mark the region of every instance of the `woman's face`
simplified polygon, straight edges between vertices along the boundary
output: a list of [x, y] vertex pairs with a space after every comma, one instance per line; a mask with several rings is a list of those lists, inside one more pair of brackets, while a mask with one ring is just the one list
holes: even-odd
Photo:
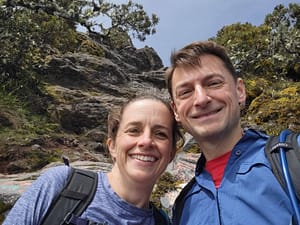
[[173, 144], [172, 135], [173, 116], [167, 107], [160, 101], [152, 99], [143, 99], [132, 102], [128, 105], [123, 112], [120, 123], [115, 142], [111, 139], [108, 140], [108, 145], [111, 155], [115, 160], [114, 167], [117, 167], [122, 176], [126, 179], [142, 182], [146, 182], [155, 183], [156, 181], [164, 171], [169, 163], [174, 157], [175, 151]]

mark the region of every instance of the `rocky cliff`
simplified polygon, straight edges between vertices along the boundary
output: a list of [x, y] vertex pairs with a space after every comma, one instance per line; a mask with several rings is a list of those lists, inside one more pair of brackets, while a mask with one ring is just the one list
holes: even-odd
[[[44, 96], [34, 103], [34, 107], [46, 109], [51, 121], [57, 125], [56, 131], [34, 136], [22, 141], [16, 141], [14, 136], [9, 137], [1, 144], [0, 155], [0, 173], [16, 173], [42, 168], [46, 164], [32, 165], [37, 163], [25, 159], [31, 155], [29, 152], [35, 152], [45, 158], [52, 150], [52, 157], [63, 153], [76, 160], [100, 160], [92, 153], [103, 153], [105, 139], [108, 110], [134, 96], [147, 92], [154, 92], [159, 95], [166, 96], [163, 73], [164, 69], [161, 60], [153, 48], [148, 47], [137, 49], [131, 45], [118, 50], [95, 41], [85, 35], [86, 40], [93, 44], [93, 48], [101, 49], [102, 57], [84, 52], [80, 52], [61, 54], [53, 54], [48, 56], [45, 64], [38, 70], [43, 84]], [[13, 130], [17, 119], [13, 112], [0, 112], [0, 122], [5, 121], [1, 125]]]
[[[0, 128], [11, 131], [7, 135], [0, 138], [0, 211], [5, 212], [26, 188], [44, 169], [61, 162], [61, 156], [65, 155], [71, 160], [71, 164], [75, 166], [95, 170], [108, 170], [111, 166], [105, 152], [106, 122], [109, 109], [125, 101], [129, 98], [146, 92], [155, 93], [161, 97], [168, 98], [163, 75], [165, 69], [160, 58], [153, 48], [147, 46], [141, 49], [137, 49], [131, 44], [121, 48], [117, 48], [103, 44], [83, 34], [82, 46], [75, 52], [62, 53], [53, 52], [46, 57], [45, 64], [39, 67], [38, 72], [40, 77], [43, 96], [33, 99], [31, 104], [35, 111], [41, 111], [47, 114], [50, 123], [44, 123], [44, 118], [40, 117], [39, 125], [29, 126], [30, 130], [25, 132], [33, 130], [32, 135], [22, 136], [24, 124], [20, 115], [16, 113], [14, 109], [0, 107]], [[300, 83], [285, 83], [279, 92], [267, 89], [273, 81], [266, 81], [262, 87], [262, 78], [247, 79], [248, 98], [247, 109], [242, 121], [245, 126], [254, 126], [269, 131], [275, 128], [292, 127], [299, 131]], [[195, 164], [199, 154], [186, 153], [180, 153], [168, 168], [168, 172], [184, 183], [192, 177]], [[169, 209], [178, 191], [169, 193], [161, 198], [162, 205]], [[44, 129], [34, 130], [35, 126], [43, 126]], [[13, 132], [18, 129], [22, 132]], [[268, 127], [263, 127], [265, 123]]]
[[[137, 49], [131, 45], [118, 49], [99, 43], [84, 34], [85, 42], [92, 43], [93, 49], [101, 50], [101, 56], [83, 51], [71, 52], [64, 54], [52, 54], [48, 56], [45, 64], [39, 68], [39, 73], [42, 78], [44, 96], [32, 104], [36, 109], [45, 109], [50, 120], [56, 127], [54, 131], [43, 133], [21, 140], [14, 136], [7, 137], [0, 147], [0, 202], [6, 206], [0, 211], [6, 211], [20, 195], [42, 171], [61, 162], [60, 158], [64, 155], [70, 159], [73, 166], [95, 170], [108, 170], [112, 166], [105, 154], [105, 144], [108, 110], [134, 96], [144, 93], [154, 93], [162, 97], [167, 98], [163, 73], [164, 68], [161, 60], [153, 48], [147, 46], [141, 49]], [[185, 156], [181, 155], [168, 169], [172, 174], [176, 170], [176, 176], [184, 181], [189, 179], [193, 174], [194, 163], [198, 156]], [[0, 110], [0, 125], [12, 130], [17, 129], [18, 125], [17, 118], [12, 111], [6, 110], [6, 114]], [[166, 207], [170, 207], [171, 203], [164, 199]]]

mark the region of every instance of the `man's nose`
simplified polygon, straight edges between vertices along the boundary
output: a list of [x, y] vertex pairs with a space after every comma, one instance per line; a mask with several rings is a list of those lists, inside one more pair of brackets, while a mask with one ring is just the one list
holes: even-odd
[[207, 90], [200, 85], [198, 85], [195, 87], [194, 98], [194, 105], [197, 106], [205, 106], [210, 100], [210, 96], [208, 94]]

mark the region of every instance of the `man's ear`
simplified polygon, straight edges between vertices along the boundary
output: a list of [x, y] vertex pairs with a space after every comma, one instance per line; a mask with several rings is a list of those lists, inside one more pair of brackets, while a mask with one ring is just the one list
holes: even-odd
[[177, 122], [180, 122], [180, 120], [179, 116], [177, 112], [177, 108], [173, 100], [172, 102], [171, 100], [170, 105], [173, 111], [175, 118]]
[[245, 86], [242, 79], [240, 78], [238, 78], [237, 83], [237, 91], [238, 99], [239, 103], [244, 104], [245, 104], [246, 98], [246, 93]]
[[116, 158], [117, 152], [116, 154], [115, 144], [112, 138], [108, 138], [106, 142], [106, 144], [112, 159]]

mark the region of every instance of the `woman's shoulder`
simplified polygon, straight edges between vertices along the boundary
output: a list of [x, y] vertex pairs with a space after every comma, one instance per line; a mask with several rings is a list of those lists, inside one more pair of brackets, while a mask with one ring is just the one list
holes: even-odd
[[53, 200], [62, 189], [67, 181], [67, 179], [71, 171], [69, 167], [65, 166], [56, 166], [48, 169], [43, 170], [40, 175], [32, 184], [22, 195], [14, 205], [14, 206], [8, 215], [4, 224], [40, 224], [41, 220], [44, 216]]
[[67, 166], [63, 165], [59, 165], [59, 166], [50, 167], [50, 168], [43, 170], [41, 174], [38, 178], [37, 181], [41, 180], [50, 181], [54, 183], [61, 184], [65, 184], [66, 181], [71, 171], [71, 168]]

